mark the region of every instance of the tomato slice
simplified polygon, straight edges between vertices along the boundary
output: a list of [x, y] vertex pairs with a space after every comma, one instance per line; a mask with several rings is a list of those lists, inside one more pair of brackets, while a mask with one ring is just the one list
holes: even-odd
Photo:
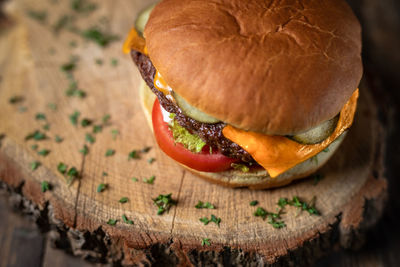
[[220, 172], [231, 168], [231, 163], [239, 161], [236, 159], [230, 158], [225, 156], [219, 152], [214, 150], [210, 154], [208, 145], [207, 147], [206, 145], [200, 153], [194, 153], [187, 149], [182, 144], [174, 142], [172, 132], [169, 128], [168, 124], [164, 121], [160, 105], [158, 99], [156, 99], [153, 106], [152, 115], [152, 120], [155, 137], [158, 144], [165, 153], [176, 161], [193, 169], [205, 172]]

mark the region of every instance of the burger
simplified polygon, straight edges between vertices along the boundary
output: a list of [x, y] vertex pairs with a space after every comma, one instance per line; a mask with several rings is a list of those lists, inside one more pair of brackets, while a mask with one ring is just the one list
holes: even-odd
[[247, 187], [261, 189], [285, 185], [296, 179], [306, 177], [313, 173], [325, 163], [339, 147], [353, 121], [359, 92], [357, 88], [362, 75], [361, 46], [361, 31], [359, 23], [348, 4], [342, 0], [278, 1], [252, 0], [232, 0], [226, 1], [164, 0], [140, 13], [124, 44], [123, 50], [130, 54], [143, 79], [140, 89], [141, 100], [159, 146], [168, 156], [191, 171], [213, 182], [232, 187]]

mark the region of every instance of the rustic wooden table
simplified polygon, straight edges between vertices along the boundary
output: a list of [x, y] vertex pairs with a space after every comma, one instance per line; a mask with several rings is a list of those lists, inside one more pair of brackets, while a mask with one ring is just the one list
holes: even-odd
[[[316, 266], [397, 266], [400, 261], [400, 232], [397, 228], [396, 214], [400, 209], [400, 202], [396, 197], [400, 188], [396, 179], [397, 172], [395, 168], [400, 163], [399, 150], [399, 143], [396, 138], [400, 132], [400, 128], [397, 123], [396, 116], [400, 101], [399, 93], [400, 79], [396, 72], [400, 66], [399, 55], [396, 50], [400, 45], [400, 19], [399, 4], [394, 0], [376, 1], [350, 1], [363, 24], [364, 34], [364, 61], [371, 73], [372, 83], [376, 86], [383, 89], [383, 93], [379, 100], [386, 129], [389, 134], [387, 144], [386, 165], [387, 169], [386, 176], [389, 181], [389, 204], [382, 219], [375, 228], [368, 233], [365, 246], [360, 251], [339, 251], [318, 261]], [[0, 254], [0, 266], [86, 266], [90, 264], [68, 255], [61, 251], [53, 248], [51, 234], [41, 234], [33, 222], [23, 218], [19, 215], [12, 212], [13, 208], [21, 211], [21, 207], [12, 207], [14, 202], [21, 205], [17, 195], [11, 196], [2, 189], [0, 201], [0, 228], [1, 249]], [[72, 249], [66, 244], [55, 244], [67, 251]], [[25, 213], [36, 212], [29, 209], [28, 205], [23, 209]], [[164, 259], [158, 258], [156, 262], [162, 264]], [[40, 214], [33, 214], [33, 218], [38, 218]], [[41, 229], [46, 229], [46, 225], [41, 225]], [[37, 223], [41, 224], [40, 219]]]

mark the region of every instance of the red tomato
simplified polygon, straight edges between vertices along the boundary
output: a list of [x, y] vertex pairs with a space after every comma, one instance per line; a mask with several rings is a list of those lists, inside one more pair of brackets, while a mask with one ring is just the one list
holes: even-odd
[[232, 158], [227, 157], [217, 151], [212, 150], [212, 154], [209, 153], [209, 147], [206, 145], [200, 153], [194, 153], [187, 149], [181, 143], [175, 143], [172, 133], [167, 123], [163, 119], [160, 105], [158, 99], [156, 99], [152, 111], [152, 120], [155, 137], [158, 144], [165, 153], [176, 161], [198, 171], [209, 172], [220, 172], [231, 168], [231, 163], [238, 161]]

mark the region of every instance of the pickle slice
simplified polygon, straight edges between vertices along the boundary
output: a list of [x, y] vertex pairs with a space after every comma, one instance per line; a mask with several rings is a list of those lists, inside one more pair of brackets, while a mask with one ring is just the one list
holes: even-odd
[[219, 122], [219, 120], [203, 112], [192, 106], [188, 103], [180, 96], [174, 92], [173, 91], [173, 96], [177, 104], [185, 115], [200, 122], [207, 123], [215, 123]]
[[330, 136], [335, 129], [338, 121], [339, 119], [339, 115], [338, 115], [332, 119], [329, 120], [324, 122], [317, 126], [303, 133], [292, 136], [290, 138], [302, 144], [314, 144], [322, 142], [324, 140]]
[[144, 37], [143, 35], [144, 29], [146, 25], [149, 18], [150, 14], [154, 7], [155, 7], [156, 3], [149, 6], [139, 13], [136, 19], [135, 23], [135, 27], [140, 36]]

